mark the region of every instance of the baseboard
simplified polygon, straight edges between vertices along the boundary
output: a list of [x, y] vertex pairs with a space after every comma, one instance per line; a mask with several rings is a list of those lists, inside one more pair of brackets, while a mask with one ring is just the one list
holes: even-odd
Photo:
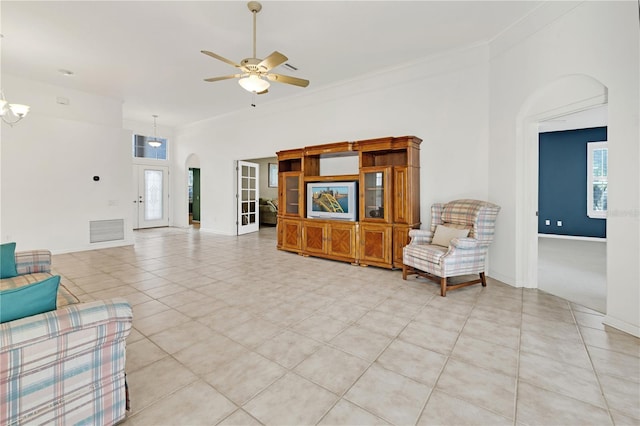
[[133, 246], [135, 243], [134, 239], [125, 239], [123, 240], [113, 241], [107, 242], [91, 243], [91, 246], [86, 246], [71, 248], [55, 249], [51, 249], [52, 254], [55, 255], [72, 253], [95, 250], [98, 249], [113, 248], [129, 246]]
[[496, 280], [513, 287], [517, 287], [514, 283], [513, 278], [493, 271], [489, 270], [486, 274], [488, 278], [490, 278]]
[[610, 326], [624, 332], [640, 338], [640, 326], [631, 324], [613, 317], [606, 315], [603, 320], [603, 324]]
[[574, 236], [570, 235], [548, 234], [539, 233], [537, 237], [542, 238], [561, 239], [572, 240], [583, 241], [602, 242], [607, 243], [607, 238], [594, 237]]
[[205, 233], [216, 235], [232, 236], [236, 236], [238, 234], [232, 233], [226, 233], [221, 231], [217, 229], [209, 228], [204, 228], [200, 227], [199, 230], [200, 232]]

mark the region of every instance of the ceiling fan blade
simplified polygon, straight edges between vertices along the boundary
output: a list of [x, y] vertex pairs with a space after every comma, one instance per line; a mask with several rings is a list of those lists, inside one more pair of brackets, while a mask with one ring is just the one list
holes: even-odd
[[275, 51], [260, 62], [258, 65], [259, 68], [264, 68], [264, 71], [268, 71], [282, 64], [288, 60], [286, 56], [276, 51]]
[[242, 66], [228, 59], [209, 51], [203, 50], [201, 50], [201, 54], [202, 53], [209, 56], [219, 60], [227, 63], [237, 68], [241, 67]]
[[229, 75], [217, 77], [208, 78], [204, 79], [204, 81], [211, 82], [219, 81], [229, 79], [242, 77], [242, 74], [235, 74], [233, 75]]
[[269, 80], [274, 81], [281, 83], [291, 84], [302, 87], [306, 87], [309, 85], [309, 81], [307, 80], [289, 76], [277, 74], [266, 74], [266, 76]]

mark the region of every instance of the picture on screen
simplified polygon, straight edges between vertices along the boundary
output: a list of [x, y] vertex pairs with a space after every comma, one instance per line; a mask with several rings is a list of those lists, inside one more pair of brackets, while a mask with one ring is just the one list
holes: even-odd
[[312, 211], [319, 211], [339, 213], [349, 213], [349, 187], [345, 186], [341, 186], [327, 185], [328, 186], [321, 187], [317, 186], [313, 188], [312, 195]]

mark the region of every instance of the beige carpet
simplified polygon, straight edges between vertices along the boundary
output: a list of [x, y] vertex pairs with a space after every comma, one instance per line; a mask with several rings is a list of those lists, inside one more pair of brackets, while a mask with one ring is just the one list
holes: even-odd
[[601, 313], [606, 313], [606, 242], [576, 240], [542, 237], [538, 238], [538, 288], [544, 291], [595, 310]]

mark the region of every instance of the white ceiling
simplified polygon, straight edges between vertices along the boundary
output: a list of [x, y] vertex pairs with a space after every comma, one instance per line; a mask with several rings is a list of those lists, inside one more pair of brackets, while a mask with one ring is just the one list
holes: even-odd
[[[242, 89], [235, 80], [207, 83], [204, 78], [235, 73], [233, 67], [202, 54], [199, 50], [209, 50], [237, 62], [252, 55], [252, 17], [244, 1], [92, 1], [40, 2], [3, 0], [0, 4], [2, 43], [2, 72], [65, 87], [86, 91], [123, 100], [124, 119], [152, 123], [151, 114], [159, 114], [158, 125], [176, 126], [247, 108], [252, 102], [252, 95]], [[258, 105], [353, 78], [360, 75], [418, 60], [443, 51], [489, 41], [531, 12], [543, 2], [534, 1], [262, 1], [263, 9], [257, 16], [257, 56], [263, 58], [275, 50], [289, 56], [289, 63], [300, 69], [295, 73], [280, 67], [273, 71], [311, 80], [308, 89], [273, 82], [268, 94], [256, 97]], [[59, 69], [73, 70], [75, 77], [63, 77]]]

